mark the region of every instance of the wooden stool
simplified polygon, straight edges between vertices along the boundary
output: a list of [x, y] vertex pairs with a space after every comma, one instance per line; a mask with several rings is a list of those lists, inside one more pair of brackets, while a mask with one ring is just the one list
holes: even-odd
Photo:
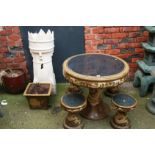
[[126, 94], [119, 94], [115, 95], [112, 99], [112, 102], [114, 107], [117, 111], [116, 113], [111, 120], [111, 122], [110, 122], [112, 127], [114, 128], [121, 129], [126, 129], [131, 127], [130, 121], [127, 116], [127, 112], [129, 112], [129, 111], [134, 109], [136, 107], [137, 103], [136, 99], [135, 99], [132, 97]]
[[82, 123], [80, 118], [79, 117], [78, 113], [83, 110], [86, 106], [87, 104], [86, 100], [84, 96], [79, 94], [68, 94], [64, 95], [61, 99], [61, 105], [68, 113], [68, 114], [65, 120], [63, 126], [65, 127], [63, 128], [70, 129], [79, 129], [84, 127], [84, 124]]

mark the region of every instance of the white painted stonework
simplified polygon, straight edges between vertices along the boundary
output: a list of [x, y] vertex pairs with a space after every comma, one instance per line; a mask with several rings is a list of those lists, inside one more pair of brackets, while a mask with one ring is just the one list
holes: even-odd
[[56, 84], [55, 75], [53, 69], [52, 58], [54, 51], [54, 32], [51, 32], [49, 29], [46, 34], [42, 29], [38, 32], [40, 33], [32, 33], [28, 32], [29, 46], [31, 54], [33, 58], [33, 69], [34, 77], [33, 81], [34, 83], [43, 82], [48, 82], [52, 84], [53, 88], [53, 91], [56, 95]]

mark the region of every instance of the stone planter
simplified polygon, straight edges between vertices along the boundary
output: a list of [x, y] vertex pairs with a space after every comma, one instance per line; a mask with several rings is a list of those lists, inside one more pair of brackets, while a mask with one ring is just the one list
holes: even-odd
[[1, 77], [2, 79], [2, 83], [7, 92], [15, 94], [20, 93], [22, 93], [24, 90], [26, 86], [26, 81], [25, 72], [21, 69], [7, 69], [9, 70], [5, 70], [5, 74]]
[[52, 85], [49, 83], [29, 83], [26, 88], [24, 92], [24, 96], [26, 96], [28, 100], [29, 105], [31, 109], [48, 109], [49, 107], [49, 98], [51, 94], [52, 90]]

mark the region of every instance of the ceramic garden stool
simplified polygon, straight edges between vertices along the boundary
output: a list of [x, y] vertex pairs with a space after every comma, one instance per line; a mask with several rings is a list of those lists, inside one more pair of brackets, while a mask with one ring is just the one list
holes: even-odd
[[65, 127], [63, 128], [70, 129], [80, 129], [84, 127], [84, 124], [82, 122], [78, 113], [84, 109], [86, 107], [87, 103], [85, 97], [83, 95], [75, 93], [71, 94], [68, 94], [64, 95], [61, 99], [61, 105], [68, 113], [68, 114], [65, 120], [63, 126]]
[[127, 112], [129, 112], [129, 111], [134, 109], [136, 107], [137, 103], [136, 99], [135, 99], [132, 97], [126, 94], [119, 94], [115, 95], [112, 99], [112, 103], [114, 107], [117, 111], [116, 113], [111, 120], [111, 122], [110, 122], [113, 128], [120, 129], [126, 129], [131, 127], [130, 121], [127, 116]]

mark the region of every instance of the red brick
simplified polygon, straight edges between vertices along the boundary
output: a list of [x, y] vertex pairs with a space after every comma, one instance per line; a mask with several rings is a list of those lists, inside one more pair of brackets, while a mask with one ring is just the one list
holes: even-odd
[[5, 34], [5, 35], [9, 36], [8, 35], [12, 34], [12, 29], [6, 29]]
[[136, 61], [140, 59], [138, 58], [132, 58], [132, 62], [138, 62]]
[[135, 52], [138, 53], [143, 53], [144, 51], [144, 49], [142, 48], [135, 48]]
[[84, 32], [86, 34], [90, 34], [91, 32], [91, 30], [89, 29], [85, 29]]
[[132, 81], [134, 78], [135, 71], [134, 73], [130, 72], [129, 73], [128, 75], [130, 80]]
[[146, 42], [147, 40], [147, 38], [145, 37], [137, 37], [137, 42]]
[[7, 42], [5, 41], [1, 41], [0, 43], [0, 47], [6, 47], [7, 46]]
[[133, 74], [137, 71], [137, 68], [130, 68], [130, 73], [134, 73]]
[[14, 57], [14, 62], [17, 63], [19, 63], [25, 61], [25, 58], [23, 57], [16, 57], [15, 59]]
[[93, 27], [91, 30], [92, 34], [98, 34], [98, 27]]
[[86, 52], [87, 51], [91, 51], [96, 50], [96, 47], [89, 45], [85, 45]]
[[15, 46], [15, 42], [13, 41], [8, 41], [8, 46], [10, 47], [14, 47]]
[[24, 60], [24, 62], [20, 63], [20, 68], [22, 68], [26, 70], [27, 66], [27, 64]]
[[14, 46], [19, 47], [23, 47], [22, 41], [20, 40], [14, 42]]
[[92, 40], [92, 45], [96, 45], [103, 44], [103, 40]]
[[139, 43], [122, 43], [118, 44], [118, 47], [121, 48], [136, 48], [141, 47], [141, 44]]
[[91, 45], [92, 44], [92, 40], [85, 40], [85, 45]]
[[138, 67], [137, 63], [131, 63], [130, 62], [129, 67], [133, 68], [137, 68]]
[[103, 42], [105, 44], [116, 44], [120, 42], [120, 40], [118, 39], [104, 39]]
[[7, 47], [1, 47], [0, 49], [0, 53], [4, 53], [8, 52], [8, 51]]
[[2, 31], [0, 31], [0, 35], [3, 36], [5, 36], [6, 35], [6, 31], [4, 30]]
[[93, 53], [97, 51], [91, 50], [85, 50], [86, 53]]
[[138, 26], [127, 26], [120, 28], [120, 32], [130, 32], [139, 31], [140, 29], [140, 27]]
[[14, 58], [6, 58], [2, 61], [5, 63], [13, 63], [14, 62]]
[[7, 67], [10, 68], [20, 68], [20, 64], [18, 63], [7, 63]]
[[0, 58], [3, 58], [4, 56], [4, 54], [2, 53], [0, 53]]
[[119, 39], [120, 39], [124, 38], [128, 36], [128, 33], [112, 33], [112, 38]]
[[133, 54], [127, 53], [126, 54], [122, 54], [116, 55], [119, 57], [124, 59], [127, 58]]
[[97, 34], [95, 38], [98, 39], [109, 39], [110, 38], [111, 40], [111, 34]]
[[144, 53], [139, 53], [139, 58], [142, 59], [144, 58]]
[[91, 29], [91, 26], [85, 26], [84, 29], [86, 30]]
[[18, 33], [16, 34], [20, 33], [19, 27], [17, 26], [16, 26], [12, 28], [12, 32], [14, 33]]
[[111, 49], [110, 51], [109, 49], [109, 54], [114, 55], [118, 55], [120, 53], [120, 49]]
[[15, 27], [13, 26], [4, 26], [6, 30], [10, 30], [11, 29]]
[[129, 37], [134, 38], [135, 37], [140, 36], [140, 32], [129, 32]]
[[103, 27], [101, 26], [97, 27], [92, 28], [92, 33], [95, 34], [103, 33], [104, 31]]
[[138, 48], [141, 47], [141, 43], [128, 43], [128, 47], [134, 48]]
[[149, 32], [148, 31], [144, 31], [143, 33], [143, 37], [144, 36], [148, 37], [149, 36]]
[[104, 54], [110, 54], [108, 52], [110, 51], [108, 50], [97, 50], [94, 52]]
[[106, 27], [108, 28], [104, 28], [104, 32], [107, 33], [116, 33], [120, 31], [119, 27], [115, 28], [117, 27]]
[[91, 34], [86, 34], [85, 37], [86, 40], [91, 40], [95, 39], [95, 35]]
[[5, 36], [0, 36], [0, 42], [5, 41], [6, 42], [7, 41], [7, 37]]
[[118, 46], [120, 49], [124, 48], [128, 48], [129, 47], [129, 43], [122, 43], [118, 44]]
[[7, 66], [5, 63], [0, 63], [0, 69], [5, 69]]
[[21, 37], [19, 35], [13, 34], [11, 35], [10, 35], [8, 39], [11, 40], [16, 41], [21, 39]]

